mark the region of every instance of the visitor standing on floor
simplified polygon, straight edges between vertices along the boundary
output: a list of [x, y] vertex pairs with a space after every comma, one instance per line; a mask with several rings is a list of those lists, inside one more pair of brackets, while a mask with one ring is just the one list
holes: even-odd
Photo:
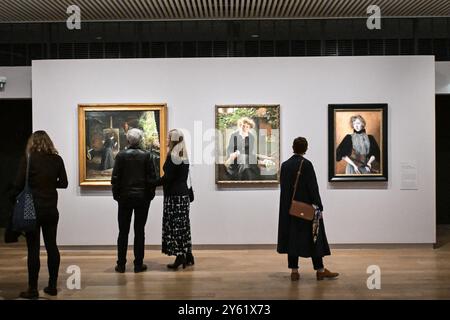
[[[328, 269], [324, 268], [323, 257], [331, 254], [325, 231], [322, 214], [323, 208], [315, 172], [312, 163], [304, 157], [308, 147], [308, 143], [306, 139], [302, 137], [298, 137], [293, 142], [293, 149], [294, 155], [282, 164], [280, 176], [280, 202], [278, 236], [277, 253], [288, 254], [288, 266], [291, 270], [291, 280], [295, 281], [299, 280], [300, 276], [298, 271], [299, 267], [299, 257], [311, 257], [316, 274], [317, 281], [327, 278], [335, 278], [340, 274], [331, 272]], [[293, 199], [312, 205], [316, 208], [315, 213], [315, 217], [313, 221], [309, 221], [289, 214], [291, 204]], [[296, 180], [299, 169], [301, 169], [298, 181]]]
[[189, 164], [188, 155], [182, 131], [178, 129], [172, 129], [168, 135], [168, 153], [163, 168], [164, 174], [157, 184], [163, 186], [164, 196], [163, 221], [162, 228], [162, 252], [170, 256], [176, 256], [174, 263], [166, 265], [168, 268], [176, 270], [179, 266], [194, 265], [194, 260], [192, 250], [190, 220], [189, 216], [190, 204], [189, 189], [187, 185], [187, 181], [189, 176]]
[[57, 296], [57, 282], [60, 263], [60, 255], [57, 244], [57, 229], [59, 218], [59, 213], [57, 207], [58, 197], [57, 188], [67, 188], [68, 184], [64, 163], [48, 134], [44, 131], [36, 131], [31, 136], [28, 141], [26, 149], [26, 156], [21, 160], [17, 177], [12, 194], [13, 200], [23, 189], [25, 184], [27, 163], [28, 156], [29, 166], [28, 182], [32, 193], [36, 214], [37, 222], [35, 230], [26, 232], [28, 275], [28, 290], [20, 293], [20, 298], [31, 299], [36, 299], [39, 297], [38, 285], [38, 280], [40, 268], [40, 230], [42, 230], [43, 237], [47, 254], [47, 261], [49, 276], [48, 286], [44, 288], [44, 292], [52, 296]]
[[134, 272], [137, 273], [146, 271], [148, 267], [144, 264], [145, 240], [145, 226], [147, 221], [148, 213], [151, 201], [155, 196], [155, 189], [154, 185], [157, 177], [152, 158], [150, 153], [145, 151], [140, 148], [141, 141], [143, 137], [143, 133], [140, 129], [134, 128], [127, 131], [128, 148], [119, 152], [116, 157], [111, 180], [113, 197], [118, 203], [118, 216], [119, 234], [117, 242], [118, 257], [117, 264], [115, 268], [116, 272], [123, 273], [126, 271], [128, 239], [132, 216], [134, 210]]

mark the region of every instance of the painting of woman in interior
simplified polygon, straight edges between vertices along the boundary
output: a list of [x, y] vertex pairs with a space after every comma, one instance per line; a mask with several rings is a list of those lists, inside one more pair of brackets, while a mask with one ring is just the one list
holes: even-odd
[[120, 151], [128, 148], [126, 137], [127, 132], [134, 127], [143, 131], [143, 137], [140, 148], [152, 154], [152, 158], [157, 176], [161, 175], [161, 161], [165, 153], [165, 146], [161, 146], [160, 141], [165, 139], [166, 125], [166, 104], [119, 105], [96, 104], [92, 105], [79, 105], [79, 159], [80, 185], [110, 185], [111, 176], [116, 156]]

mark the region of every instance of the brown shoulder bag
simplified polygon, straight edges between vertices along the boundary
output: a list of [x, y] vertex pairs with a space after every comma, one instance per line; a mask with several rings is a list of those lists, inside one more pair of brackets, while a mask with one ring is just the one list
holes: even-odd
[[300, 164], [295, 183], [289, 213], [291, 215], [305, 220], [312, 221], [314, 218], [315, 214], [315, 210], [313, 206], [304, 202], [294, 200], [294, 196], [295, 196], [300, 176], [303, 163], [303, 159]]

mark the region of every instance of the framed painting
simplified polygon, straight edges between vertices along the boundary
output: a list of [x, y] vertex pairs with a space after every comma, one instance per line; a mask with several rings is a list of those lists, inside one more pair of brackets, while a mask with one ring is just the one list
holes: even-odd
[[388, 130], [387, 126], [388, 108], [387, 104], [334, 104], [329, 106], [328, 112], [329, 130], [329, 181], [388, 181]]
[[166, 104], [80, 104], [78, 108], [79, 167], [79, 186], [109, 186], [115, 159], [118, 152], [127, 148], [128, 144], [126, 136], [129, 129], [134, 128], [140, 129], [144, 132], [141, 148], [150, 152], [153, 156], [157, 172], [162, 176], [162, 164], [165, 158], [166, 150], [167, 118]]
[[215, 115], [216, 131], [216, 153], [215, 157], [216, 179], [216, 184], [222, 185], [227, 184], [235, 185], [244, 184], [279, 184], [280, 158], [280, 105], [216, 105]]

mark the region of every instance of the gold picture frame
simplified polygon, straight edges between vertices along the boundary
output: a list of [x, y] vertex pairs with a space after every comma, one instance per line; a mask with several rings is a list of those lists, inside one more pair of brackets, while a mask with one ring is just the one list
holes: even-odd
[[156, 169], [160, 176], [164, 173], [162, 169], [166, 154], [167, 118], [167, 105], [163, 103], [141, 103], [137, 104], [127, 103], [119, 104], [78, 104], [78, 138], [79, 186], [110, 186], [111, 175], [115, 156], [118, 152], [126, 148], [126, 132], [131, 128], [138, 128], [144, 131], [143, 148], [154, 155]]
[[[277, 185], [280, 181], [280, 161], [281, 157], [280, 146], [280, 104], [239, 104], [235, 105], [215, 105], [216, 144], [215, 165], [215, 181], [217, 185], [233, 187], [257, 185]], [[236, 153], [237, 145], [243, 144], [235, 140], [243, 141], [247, 140], [234, 137], [241, 131], [242, 125], [238, 124], [243, 121], [247, 121], [250, 124], [248, 133], [248, 148], [244, 148], [234, 160], [231, 160], [230, 153]], [[235, 138], [232, 142], [231, 138]]]

